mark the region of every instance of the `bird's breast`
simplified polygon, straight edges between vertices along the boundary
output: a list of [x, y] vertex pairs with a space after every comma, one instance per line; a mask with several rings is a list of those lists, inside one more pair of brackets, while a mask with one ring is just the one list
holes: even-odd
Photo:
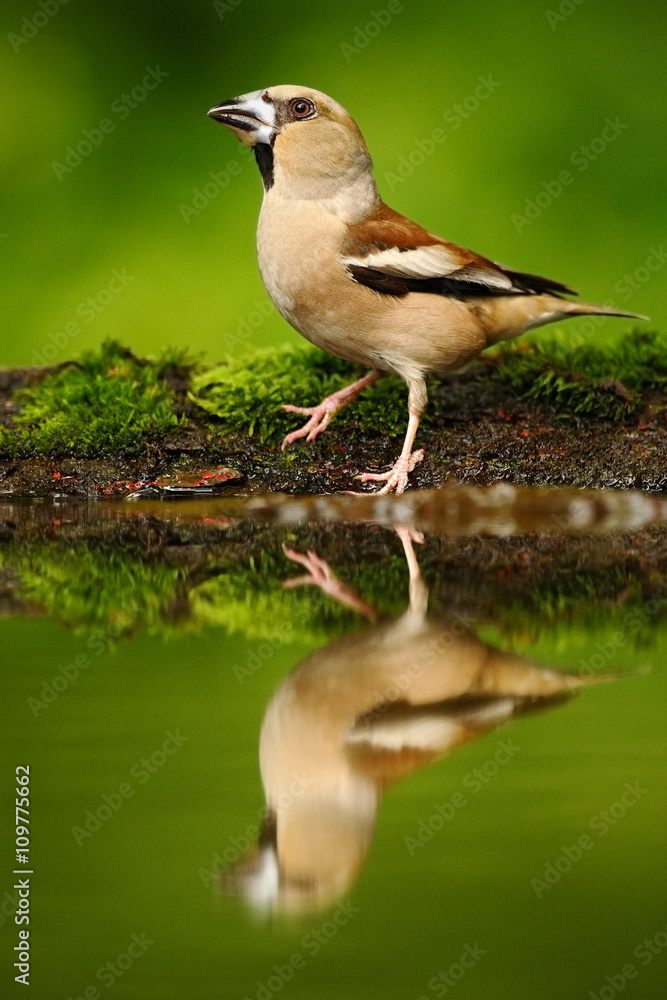
[[316, 202], [279, 198], [271, 188], [265, 195], [258, 226], [257, 245], [260, 270], [266, 289], [279, 312], [305, 338], [329, 353], [363, 365], [398, 374], [407, 379], [427, 373], [453, 370], [473, 357], [486, 345], [481, 324], [464, 305], [439, 295], [411, 293], [402, 298], [381, 294], [354, 281], [344, 265], [341, 251], [346, 233], [345, 223]]
[[342, 271], [336, 252], [342, 238], [344, 225], [340, 220], [319, 208], [316, 203], [273, 199], [269, 193], [264, 200], [258, 226], [257, 246], [260, 271], [269, 295], [282, 315], [299, 330], [313, 317], [327, 308], [333, 283]]
[[340, 250], [345, 234], [345, 223], [315, 202], [272, 198], [273, 189], [266, 194], [260, 215], [257, 236], [258, 261], [263, 281], [274, 304], [284, 318], [302, 335], [312, 343], [331, 354], [365, 365], [374, 365], [371, 349], [359, 327], [358, 300], [365, 301], [364, 290], [352, 280], [342, 264]]

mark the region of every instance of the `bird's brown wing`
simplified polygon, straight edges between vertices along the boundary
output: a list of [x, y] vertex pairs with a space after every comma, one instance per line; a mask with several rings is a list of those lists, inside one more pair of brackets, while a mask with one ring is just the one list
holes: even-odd
[[354, 280], [379, 292], [399, 296], [415, 291], [460, 297], [551, 293], [556, 294], [577, 294], [563, 284], [542, 277], [511, 270], [469, 250], [444, 240], [384, 205], [363, 222], [349, 227], [342, 251], [342, 261]]

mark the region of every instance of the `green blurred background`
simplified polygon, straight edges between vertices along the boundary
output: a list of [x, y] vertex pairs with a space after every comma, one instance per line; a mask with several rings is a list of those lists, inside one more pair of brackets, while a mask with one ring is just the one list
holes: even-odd
[[[88, 0], [5, 0], [2, 6], [0, 243], [2, 315], [0, 365], [60, 361], [113, 335], [140, 352], [155, 353], [167, 345], [187, 346], [214, 361], [233, 348], [301, 340], [268, 305], [255, 262], [254, 232], [262, 191], [256, 167], [231, 134], [204, 116], [207, 109], [222, 98], [280, 83], [301, 83], [330, 93], [356, 117], [374, 158], [380, 191], [390, 204], [443, 235], [512, 266], [570, 282], [588, 299], [650, 314], [655, 327], [665, 328], [661, 242], [665, 235], [663, 210], [665, 133], [664, 42], [667, 13], [658, 1], [636, 5], [598, 0], [466, 4], [405, 0], [349, 0], [336, 5], [258, 0], [93, 3]], [[624, 334], [629, 323], [609, 319], [588, 333], [598, 342]], [[619, 123], [612, 141], [600, 140], [607, 118]], [[233, 175], [226, 186], [210, 178], [232, 163]], [[149, 66], [161, 81], [151, 90], [142, 87]], [[555, 180], [566, 169], [573, 179], [559, 194]], [[398, 167], [412, 158], [412, 174], [403, 181]], [[444, 141], [429, 144], [434, 128], [443, 130]], [[83, 143], [80, 164], [67, 149]], [[526, 200], [535, 202], [532, 221], [526, 221]]]

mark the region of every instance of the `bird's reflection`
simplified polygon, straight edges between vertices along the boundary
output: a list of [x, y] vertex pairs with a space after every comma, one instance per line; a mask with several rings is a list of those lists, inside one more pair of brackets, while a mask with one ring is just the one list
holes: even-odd
[[[260, 770], [266, 798], [266, 820], [256, 849], [225, 877], [227, 891], [240, 894], [257, 909], [287, 913], [308, 913], [328, 906], [350, 888], [368, 853], [383, 792], [391, 784], [510, 720], [514, 715], [561, 703], [592, 678], [556, 672], [480, 642], [460, 617], [427, 617], [428, 594], [412, 545], [423, 537], [405, 528], [397, 528], [409, 570], [409, 606], [399, 619], [338, 639], [307, 657], [281, 684], [266, 710], [260, 736]], [[314, 584], [375, 622], [376, 612], [336, 578], [327, 564], [312, 552], [305, 555], [286, 549], [287, 557], [306, 568], [308, 575], [287, 581], [286, 586]]]

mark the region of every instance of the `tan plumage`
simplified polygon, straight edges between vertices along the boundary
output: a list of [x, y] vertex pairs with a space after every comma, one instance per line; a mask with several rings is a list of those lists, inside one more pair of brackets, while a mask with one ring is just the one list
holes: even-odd
[[303, 436], [312, 441], [328, 424], [332, 415], [384, 372], [397, 374], [407, 383], [409, 420], [403, 451], [391, 471], [380, 475], [366, 473], [360, 478], [386, 480], [383, 491], [404, 492], [410, 472], [424, 453], [411, 451], [419, 422], [427, 403], [425, 377], [453, 371], [476, 357], [485, 347], [549, 322], [588, 313], [643, 318], [634, 314], [563, 299], [573, 291], [559, 282], [511, 270], [437, 236], [384, 205], [372, 175], [372, 161], [356, 123], [336, 101], [310, 88], [279, 86], [226, 101], [207, 112], [254, 149], [265, 189], [257, 236], [260, 271], [269, 295], [285, 319], [303, 336], [327, 352], [372, 368], [369, 375], [312, 408], [285, 406], [287, 410], [308, 414], [309, 422], [286, 437], [282, 447]]

